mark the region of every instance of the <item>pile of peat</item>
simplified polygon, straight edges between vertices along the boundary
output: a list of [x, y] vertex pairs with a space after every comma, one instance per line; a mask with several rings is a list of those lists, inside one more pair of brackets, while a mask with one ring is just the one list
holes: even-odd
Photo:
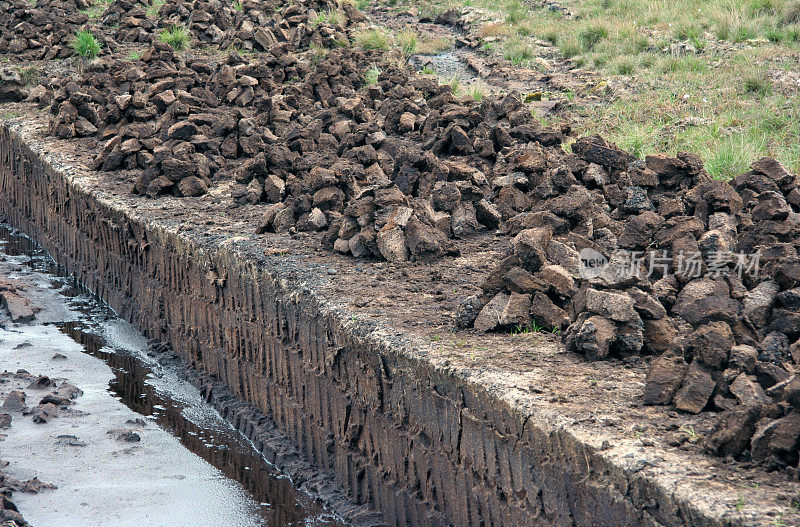
[[0, 0], [0, 54], [13, 55], [16, 59], [33, 60], [47, 60], [70, 57], [74, 54], [71, 43], [77, 31], [85, 27], [89, 21], [87, 14], [83, 11], [92, 6], [88, 0], [40, 0], [33, 5], [26, 0]]
[[156, 27], [156, 23], [149, 19], [147, 11], [150, 5], [149, 0], [113, 0], [103, 12], [101, 19], [101, 25], [104, 31], [109, 32], [116, 43], [147, 43], [152, 42]]
[[795, 377], [800, 357], [800, 179], [770, 157], [754, 162], [751, 170], [729, 182], [709, 178], [698, 158], [689, 154], [648, 156], [644, 163], [596, 136], [577, 140], [559, 172], [525, 180], [527, 211], [505, 222], [504, 229], [514, 235], [509, 252], [482, 284], [482, 293], [463, 302], [457, 323], [485, 331], [536, 326], [563, 332], [565, 346], [593, 361], [613, 357], [625, 359], [644, 353], [658, 355], [650, 367], [643, 396], [645, 404], [670, 405], [684, 412], [721, 411], [721, 418], [705, 444], [712, 453], [763, 463], [766, 469], [788, 468], [796, 477], [800, 442], [800, 378]]
[[[206, 58], [190, 59], [174, 53], [166, 44], [158, 42], [137, 61], [106, 59], [94, 62], [81, 77], [52, 79], [46, 87], [37, 88], [31, 96], [52, 112], [51, 133], [62, 138], [97, 135], [104, 141], [94, 167], [99, 170], [143, 169], [133, 192], [154, 197], [165, 194], [199, 196], [215, 181], [234, 181], [233, 192], [236, 203], [269, 203], [261, 228], [262, 232], [326, 231], [323, 242], [341, 252], [396, 261], [455, 253], [452, 237], [463, 237], [483, 228], [494, 228], [526, 207], [524, 194], [513, 185], [525, 173], [558, 168], [562, 156], [562, 130], [545, 130], [516, 96], [486, 98], [483, 102], [456, 99], [448, 85], [440, 85], [435, 78], [411, 75], [393, 54], [372, 53], [345, 48], [332, 50], [314, 67], [280, 44], [249, 58], [231, 52], [220, 64]], [[372, 67], [380, 72], [375, 83], [365, 83], [365, 74]]]
[[[212, 16], [215, 0], [165, 4], [162, 24], [185, 24], [200, 42], [257, 51], [243, 56], [233, 51], [226, 56], [179, 54], [157, 39], [139, 60], [98, 59], [79, 76], [52, 79], [31, 95], [52, 113], [51, 133], [59, 137], [94, 136], [102, 140], [95, 170], [140, 170], [133, 192], [155, 198], [162, 195], [201, 196], [217, 183], [230, 186], [235, 206], [256, 205], [264, 208], [260, 232], [320, 231], [323, 245], [341, 253], [399, 262], [458, 254], [454, 240], [487, 228], [512, 238], [509, 253], [487, 277], [481, 293], [463, 302], [455, 324], [488, 332], [538, 327], [562, 332], [566, 347], [592, 360], [654, 355], [643, 396], [647, 404], [673, 405], [682, 412], [721, 411], [719, 425], [706, 442], [709, 451], [797, 474], [800, 443], [800, 381], [795, 376], [800, 355], [800, 180], [770, 157], [757, 161], [749, 172], [729, 182], [709, 178], [697, 157], [690, 154], [648, 156], [643, 162], [599, 137], [578, 138], [569, 152], [562, 146], [569, 127], [544, 128], [515, 95], [460, 99], [433, 77], [410, 74], [398, 52], [380, 53], [333, 47], [364, 25], [362, 15], [352, 8], [307, 1], [280, 8], [247, 0]], [[140, 21], [127, 24], [119, 10], [120, 27], [136, 30], [132, 40], [144, 39]], [[130, 3], [139, 21], [145, 4]]]
[[205, 46], [214, 46], [222, 50], [235, 49], [241, 52], [273, 51], [275, 46], [282, 46], [286, 51], [301, 52], [312, 46], [330, 48], [349, 44], [348, 31], [366, 20], [365, 16], [352, 5], [345, 2], [339, 3], [326, 0], [307, 0], [287, 5], [272, 1], [244, 0], [235, 5], [219, 0], [195, 0], [166, 3], [158, 13], [158, 28], [185, 27], [193, 39]]

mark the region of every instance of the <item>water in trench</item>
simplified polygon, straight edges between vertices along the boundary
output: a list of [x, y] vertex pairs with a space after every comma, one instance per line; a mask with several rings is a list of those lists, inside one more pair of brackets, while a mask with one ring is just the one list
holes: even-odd
[[[103, 442], [102, 437], [84, 447], [53, 450], [51, 438], [63, 428], [82, 439], [104, 431], [90, 430], [81, 414], [60, 416], [47, 425], [33, 425], [23, 416], [16, 418], [5, 441], [0, 441], [0, 458], [13, 461], [5, 471], [21, 479], [35, 474], [41, 479], [58, 479], [59, 490], [43, 491], [35, 496], [14, 495], [23, 515], [41, 520], [33, 525], [43, 525], [64, 513], [75, 514], [69, 525], [133, 525], [146, 518], [149, 524], [169, 526], [191, 525], [336, 526], [344, 523], [300, 490], [268, 463], [255, 448], [204, 401], [195, 387], [148, 357], [146, 340], [129, 325], [118, 319], [110, 309], [62, 273], [48, 255], [26, 237], [0, 223], [0, 278], [17, 282], [42, 310], [33, 324], [7, 324], [0, 331], [0, 370], [14, 371], [14, 366], [25, 365], [31, 374], [48, 373], [54, 356], [48, 345], [56, 346], [60, 336], [68, 339], [83, 356], [73, 367], [81, 365], [80, 360], [91, 360], [72, 381], [69, 373], [63, 375], [84, 390], [85, 406], [80, 409], [85, 414], [110, 415], [92, 394], [91, 377], [77, 383], [102, 361], [106, 380], [110, 368], [112, 379], [98, 389], [105, 398], [139, 416], [125, 421], [133, 430], [142, 432], [142, 446], [154, 445], [159, 433], [172, 436], [186, 453], [165, 447], [155, 454], [156, 461], [146, 481], [137, 483], [113, 475], [126, 472], [126, 463], [132, 463], [130, 476], [147, 469], [148, 456], [137, 444], [125, 448], [114, 444], [101, 463], [119, 464], [103, 480], [111, 488], [129, 484], [131, 499], [138, 503], [126, 514], [124, 503], [110, 504], [108, 511], [88, 498], [82, 498], [81, 493], [98, 493], [96, 480], [80, 473], [80, 460], [72, 461], [70, 456], [85, 457], [87, 466], [91, 466], [91, 449]], [[55, 497], [58, 493], [67, 489], [77, 494], [74, 504]], [[88, 511], [79, 507], [94, 508], [103, 516], [87, 523]], [[159, 490], [164, 478], [173, 478], [175, 489]], [[59, 455], [65, 459], [64, 474], [58, 472]], [[151, 477], [154, 481], [152, 489], [136, 489], [137, 484], [147, 486]], [[39, 361], [31, 350], [43, 348]], [[144, 502], [153, 495], [153, 511]], [[32, 458], [50, 460], [46, 467]], [[226, 506], [236, 511], [221, 511]], [[102, 490], [96, 500], [102, 502]], [[204, 508], [209, 512], [204, 522]]]

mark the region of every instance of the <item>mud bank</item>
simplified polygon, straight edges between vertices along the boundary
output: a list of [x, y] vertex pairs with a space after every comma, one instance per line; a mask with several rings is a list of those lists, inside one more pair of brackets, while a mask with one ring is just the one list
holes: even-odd
[[[588, 364], [562, 350], [553, 338], [511, 340], [473, 333], [442, 337], [444, 310], [470, 293], [469, 286], [500, 248], [478, 238], [462, 243], [460, 258], [432, 265], [365, 263], [320, 254], [316, 240], [303, 236], [255, 237], [258, 211], [229, 213], [225, 186], [185, 206], [170, 197], [156, 202], [130, 195], [132, 180], [87, 171], [86, 156], [76, 153], [76, 143], [42, 138], [40, 121], [6, 119], [0, 131], [0, 214], [38, 241], [65, 268], [149, 337], [164, 341], [202, 372], [207, 398], [260, 449], [270, 450], [262, 432], [276, 424], [298, 449], [298, 456], [276, 456], [276, 465], [283, 470], [304, 459], [333, 478], [315, 483], [340, 487], [363, 508], [345, 510], [344, 519], [362, 524], [417, 525], [769, 525], [778, 520], [790, 524], [790, 503], [800, 492], [798, 484], [704, 455], [698, 448], [670, 446], [664, 438], [680, 429], [702, 432], [711, 427], [707, 417], [681, 415], [669, 409], [642, 407], [639, 398], [645, 365]], [[440, 281], [454, 292], [429, 294], [420, 287], [437, 288]], [[219, 396], [223, 385], [234, 397]]]

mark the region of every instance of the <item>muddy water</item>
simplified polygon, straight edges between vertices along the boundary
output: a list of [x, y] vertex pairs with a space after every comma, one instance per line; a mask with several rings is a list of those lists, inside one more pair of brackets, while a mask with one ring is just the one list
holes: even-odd
[[[182, 447], [198, 458], [195, 463], [211, 465], [201, 479], [219, 480], [195, 499], [229, 501], [228, 505], [241, 504], [234, 524], [274, 526], [302, 525], [335, 526], [343, 523], [294, 486], [262, 457], [248, 441], [222, 419], [200, 396], [196, 389], [168, 368], [148, 357], [146, 340], [126, 323], [116, 318], [113, 311], [61, 273], [53, 261], [29, 239], [0, 224], [0, 276], [23, 277], [29, 293], [31, 284], [39, 284], [42, 290], [38, 301], [47, 305], [31, 326], [15, 324], [11, 330], [13, 339], [0, 339], [0, 369], [13, 369], [14, 351], [3, 356], [2, 347], [5, 340], [9, 347], [30, 333], [28, 341], [36, 347], [36, 332], [56, 330], [73, 342], [77, 350], [103, 362], [113, 375], [106, 388], [106, 393], [140, 417], [128, 421], [133, 428], [156, 428], [175, 437]], [[157, 519], [153, 525], [188, 525], [186, 516], [178, 514], [172, 518], [156, 511], [155, 515], [143, 513], [142, 518]], [[48, 514], [40, 515], [35, 507], [44, 505], [38, 499], [22, 497], [18, 503], [23, 514], [28, 510], [30, 518], [49, 518]], [[13, 426], [7, 442], [36, 449], [32, 440], [15, 439], [14, 433], [24, 438], [26, 423]], [[191, 525], [220, 525], [218, 518], [205, 524], [195, 509]], [[0, 457], [14, 459], [14, 453], [0, 442]], [[115, 451], [109, 463], [122, 463], [123, 473], [126, 456], [117, 456]], [[21, 472], [40, 473], [26, 466], [25, 460], [17, 459]], [[174, 503], [175, 511], [192, 507], [191, 503]], [[31, 373], [38, 373], [29, 363], [23, 363]], [[77, 436], [81, 431], [80, 424], [72, 424]], [[175, 466], [186, 467], [186, 462], [175, 460]], [[59, 417], [52, 422], [66, 422], [67, 417]], [[20, 360], [33, 360], [30, 352]], [[170, 459], [160, 459], [170, 469]], [[69, 504], [61, 504], [64, 511], [69, 511]], [[213, 502], [200, 506], [217, 507]], [[91, 400], [88, 388], [85, 399]], [[81, 492], [77, 483], [74, 492]]]

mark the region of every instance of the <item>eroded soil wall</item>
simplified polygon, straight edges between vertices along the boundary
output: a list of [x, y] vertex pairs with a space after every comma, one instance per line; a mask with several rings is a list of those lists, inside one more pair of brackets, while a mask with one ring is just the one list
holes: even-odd
[[[381, 511], [386, 524], [401, 526], [474, 525], [603, 525], [708, 524], [690, 504], [681, 505], [643, 479], [623, 473], [569, 434], [512, 412], [505, 404], [452, 374], [437, 370], [398, 347], [387, 346], [342, 313], [335, 312], [309, 290], [281, 277], [283, 270], [253, 247], [228, 251], [225, 244], [195, 242], [158, 222], [142, 220], [124, 205], [111, 205], [70, 175], [58, 172], [8, 127], [0, 129], [0, 214], [36, 240], [65, 268], [151, 338], [165, 341], [200, 369], [221, 379], [240, 400], [274, 420], [308, 459], [335, 478], [358, 503], [366, 503]], [[228, 417], [258, 444], [258, 421]], [[243, 414], [242, 406], [229, 401], [228, 407]]]

